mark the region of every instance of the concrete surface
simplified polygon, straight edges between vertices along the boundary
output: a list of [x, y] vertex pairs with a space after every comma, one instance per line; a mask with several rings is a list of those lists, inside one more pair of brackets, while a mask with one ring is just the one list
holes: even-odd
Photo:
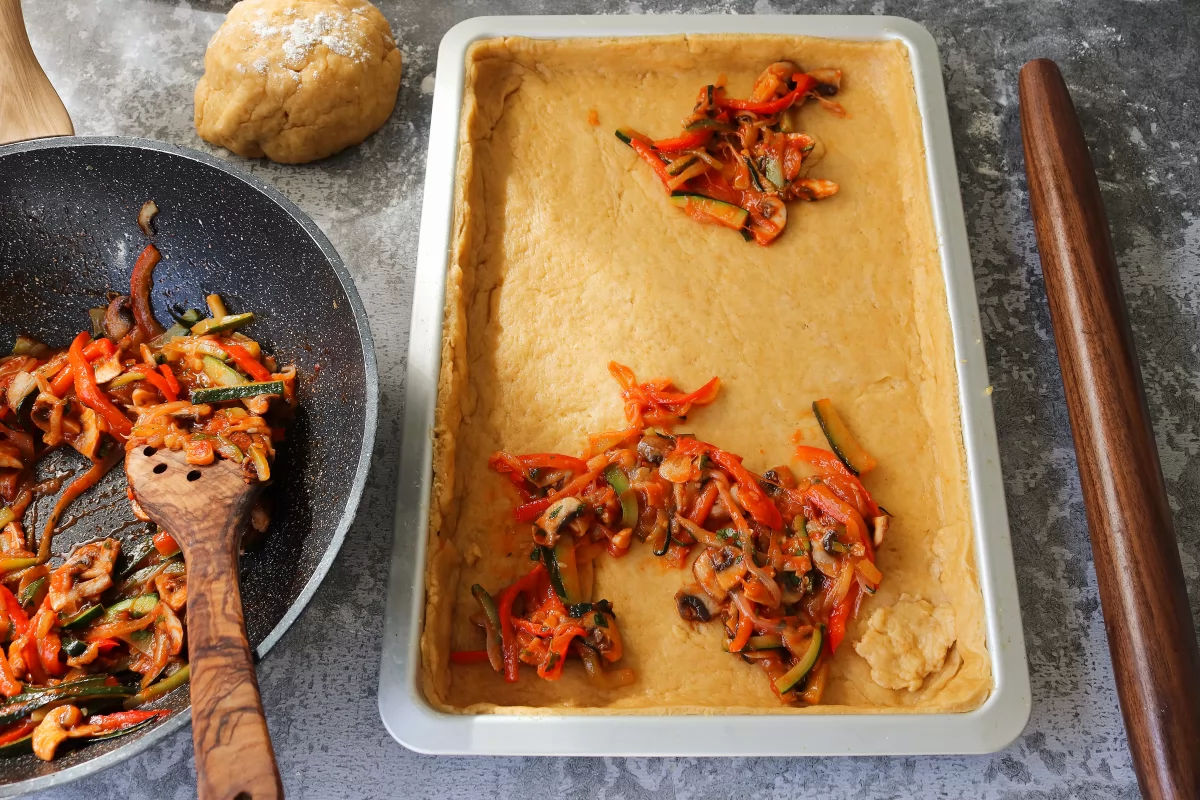
[[[381, 421], [372, 480], [341, 555], [310, 607], [259, 668], [264, 700], [288, 794], [293, 797], [708, 798], [746, 797], [1119, 798], [1137, 794], [1115, 697], [1058, 369], [1028, 209], [1016, 105], [1016, 71], [1026, 59], [1047, 55], [1061, 64], [1089, 135], [1108, 207], [1194, 607], [1200, 590], [1200, 472], [1193, 466], [1200, 447], [1200, 167], [1200, 47], [1200, 10], [1182, 1], [1059, 3], [947, 0], [788, 3], [756, 0], [606, 2], [469, 0], [445, 3], [382, 3], [406, 55], [398, 109], [384, 130], [360, 146], [321, 164], [300, 167], [242, 163], [297, 202], [328, 234], [352, 271], [370, 314], [381, 366]], [[471, 15], [519, 13], [884, 13], [910, 17], [929, 27], [941, 50], [992, 378], [1033, 685], [1034, 709], [1027, 731], [1005, 751], [990, 756], [892, 759], [738, 760], [433, 758], [410, 753], [388, 737], [376, 711], [376, 685], [400, 426], [413, 270], [437, 44], [449, 26]], [[192, 95], [205, 47], [230, 3], [168, 0], [25, 0], [27, 20], [35, 49], [73, 116], [78, 133], [146, 136], [211, 151], [192, 128]], [[126, 763], [52, 794], [60, 798], [186, 798], [194, 795], [190, 731]]]

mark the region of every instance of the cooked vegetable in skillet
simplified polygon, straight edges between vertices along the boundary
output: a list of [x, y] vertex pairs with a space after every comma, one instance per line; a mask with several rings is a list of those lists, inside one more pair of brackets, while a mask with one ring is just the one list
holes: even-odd
[[[150, 545], [122, 552], [121, 540], [109, 537], [86, 543], [63, 555], [53, 553], [53, 537], [69, 504], [120, 462], [125, 448], [150, 447], [184, 451], [188, 464], [205, 465], [220, 457], [238, 463], [246, 482], [269, 482], [276, 449], [295, 405], [295, 367], [281, 366], [241, 329], [253, 321], [253, 313], [229, 314], [219, 295], [208, 296], [209, 316], [183, 309], [168, 329], [155, 320], [148, 298], [160, 252], [148, 244], [134, 265], [129, 296], [114, 296], [107, 307], [92, 310], [90, 331], [81, 331], [66, 348], [54, 349], [29, 336], [19, 337], [11, 355], [0, 359], [0, 597], [0, 693], [8, 699], [0, 708], [0, 755], [32, 751], [48, 761], [66, 739], [105, 739], [139, 730], [168, 714], [139, 708], [189, 680], [184, 647], [187, 574], [178, 546], [168, 531], [158, 531]], [[39, 457], [67, 445], [89, 459], [92, 466], [73, 478], [41, 530], [25, 527], [25, 513], [37, 496], [58, 490], [61, 481], [34, 483], [34, 467]], [[251, 515], [252, 529], [262, 533], [270, 520], [262, 504]], [[134, 515], [146, 519], [134, 502]]]
[[486, 650], [452, 652], [453, 664], [487, 663], [509, 682], [518, 680], [520, 663], [536, 667], [539, 678], [558, 680], [570, 655], [578, 657], [596, 688], [613, 689], [636, 681], [633, 670], [615, 667], [623, 655], [618, 616], [608, 601], [591, 602], [594, 561], [604, 551], [617, 558], [627, 555], [636, 537], [676, 569], [690, 565], [693, 579], [676, 593], [676, 614], [693, 623], [721, 622], [727, 651], [762, 667], [779, 699], [786, 703], [819, 704], [828, 678], [830, 663], [865, 595], [874, 594], [883, 577], [875, 563], [875, 549], [882, 543], [889, 521], [859, 478], [876, 465], [826, 398], [813, 405], [832, 450], [800, 445], [795, 452], [810, 474], [798, 478], [786, 464], [757, 475], [744, 466], [741, 457], [675, 429], [694, 409], [714, 403], [721, 388], [717, 377], [692, 393], [679, 392], [668, 378], [639, 383], [631, 370], [614, 362], [608, 368], [621, 386], [628, 428], [590, 435], [583, 455], [493, 453], [488, 465], [515, 485], [521, 501], [513, 513], [518, 522], [532, 523], [531, 571], [493, 596], [481, 585], [471, 587], [481, 611], [471, 618], [484, 630]]
[[681, 136], [656, 141], [630, 128], [617, 129], [616, 136], [637, 152], [663, 182], [673, 204], [698, 221], [738, 230], [746, 240], [768, 245], [783, 232], [788, 220], [785, 200], [815, 201], [837, 193], [839, 186], [832, 181], [807, 177], [806, 172], [818, 155], [817, 142], [811, 135], [789, 129], [786, 113], [811, 98], [836, 116], [846, 116], [841, 104], [827, 98], [837, 95], [841, 84], [841, 70], [821, 69], [806, 73], [791, 62], [777, 62], [768, 66], [756, 81], [747, 101], [727, 97], [723, 77], [701, 89], [692, 114], [684, 119]]

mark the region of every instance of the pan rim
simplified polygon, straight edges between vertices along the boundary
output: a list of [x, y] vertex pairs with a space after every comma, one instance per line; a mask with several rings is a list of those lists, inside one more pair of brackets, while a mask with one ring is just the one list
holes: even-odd
[[[34, 151], [104, 147], [154, 151], [197, 162], [217, 170], [245, 184], [280, 207], [314, 242], [335, 274], [348, 300], [361, 344], [364, 368], [364, 416], [362, 444], [350, 491], [328, 547], [294, 602], [255, 650], [256, 662], [261, 661], [302, 613], [322, 583], [339, 552], [356, 517], [368, 476], [377, 433], [378, 415], [378, 365], [367, 313], [352, 277], [333, 245], [312, 219], [292, 201], [273, 186], [219, 157], [174, 144], [137, 137], [115, 136], [64, 136], [29, 140], [0, 146], [0, 164], [5, 157]], [[149, 749], [191, 721], [190, 701], [188, 707], [138, 739], [88, 761], [47, 775], [0, 786], [0, 798], [17, 796], [65, 785], [113, 766]]]

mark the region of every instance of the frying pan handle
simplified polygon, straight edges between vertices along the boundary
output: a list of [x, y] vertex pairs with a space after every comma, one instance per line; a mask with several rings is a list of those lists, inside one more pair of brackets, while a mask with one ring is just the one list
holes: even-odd
[[30, 44], [24, 23], [20, 0], [0, 0], [0, 144], [29, 139], [74, 134], [73, 126], [65, 107], [39, 64]]
[[1098, 183], [1071, 97], [1055, 63], [1041, 59], [1027, 63], [1020, 72], [1020, 112], [1030, 198], [1078, 463], [1108, 641], [1129, 744], [1142, 793], [1149, 798], [1199, 798], [1200, 789], [1200, 659], [1164, 484]]
[[265, 718], [245, 628], [238, 578], [238, 537], [208, 537], [198, 537], [184, 550], [188, 566], [187, 630], [191, 681], [192, 724], [197, 774], [197, 793], [200, 800], [274, 800], [283, 797], [283, 789]]

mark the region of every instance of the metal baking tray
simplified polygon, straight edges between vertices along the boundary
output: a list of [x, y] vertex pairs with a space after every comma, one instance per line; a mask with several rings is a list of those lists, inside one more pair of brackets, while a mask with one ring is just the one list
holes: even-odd
[[[442, 40], [438, 60], [407, 368], [406, 410], [379, 690], [379, 709], [388, 732], [409, 749], [434, 754], [671, 756], [897, 755], [995, 752], [1020, 734], [1029, 717], [1031, 701], [1015, 574], [981, 329], [937, 46], [926, 28], [904, 18], [865, 16], [670, 16], [525, 16], [472, 18], [452, 28]], [[454, 189], [467, 48], [478, 39], [502, 36], [541, 38], [613, 37], [707, 33], [785, 34], [856, 40], [900, 40], [909, 50], [922, 125], [932, 209], [953, 332], [978, 577], [985, 604], [987, 642], [995, 684], [983, 706], [970, 712], [803, 715], [446, 714], [429, 706], [420, 686], [420, 655], [434, 414], [440, 365], [446, 275], [451, 244]]]

